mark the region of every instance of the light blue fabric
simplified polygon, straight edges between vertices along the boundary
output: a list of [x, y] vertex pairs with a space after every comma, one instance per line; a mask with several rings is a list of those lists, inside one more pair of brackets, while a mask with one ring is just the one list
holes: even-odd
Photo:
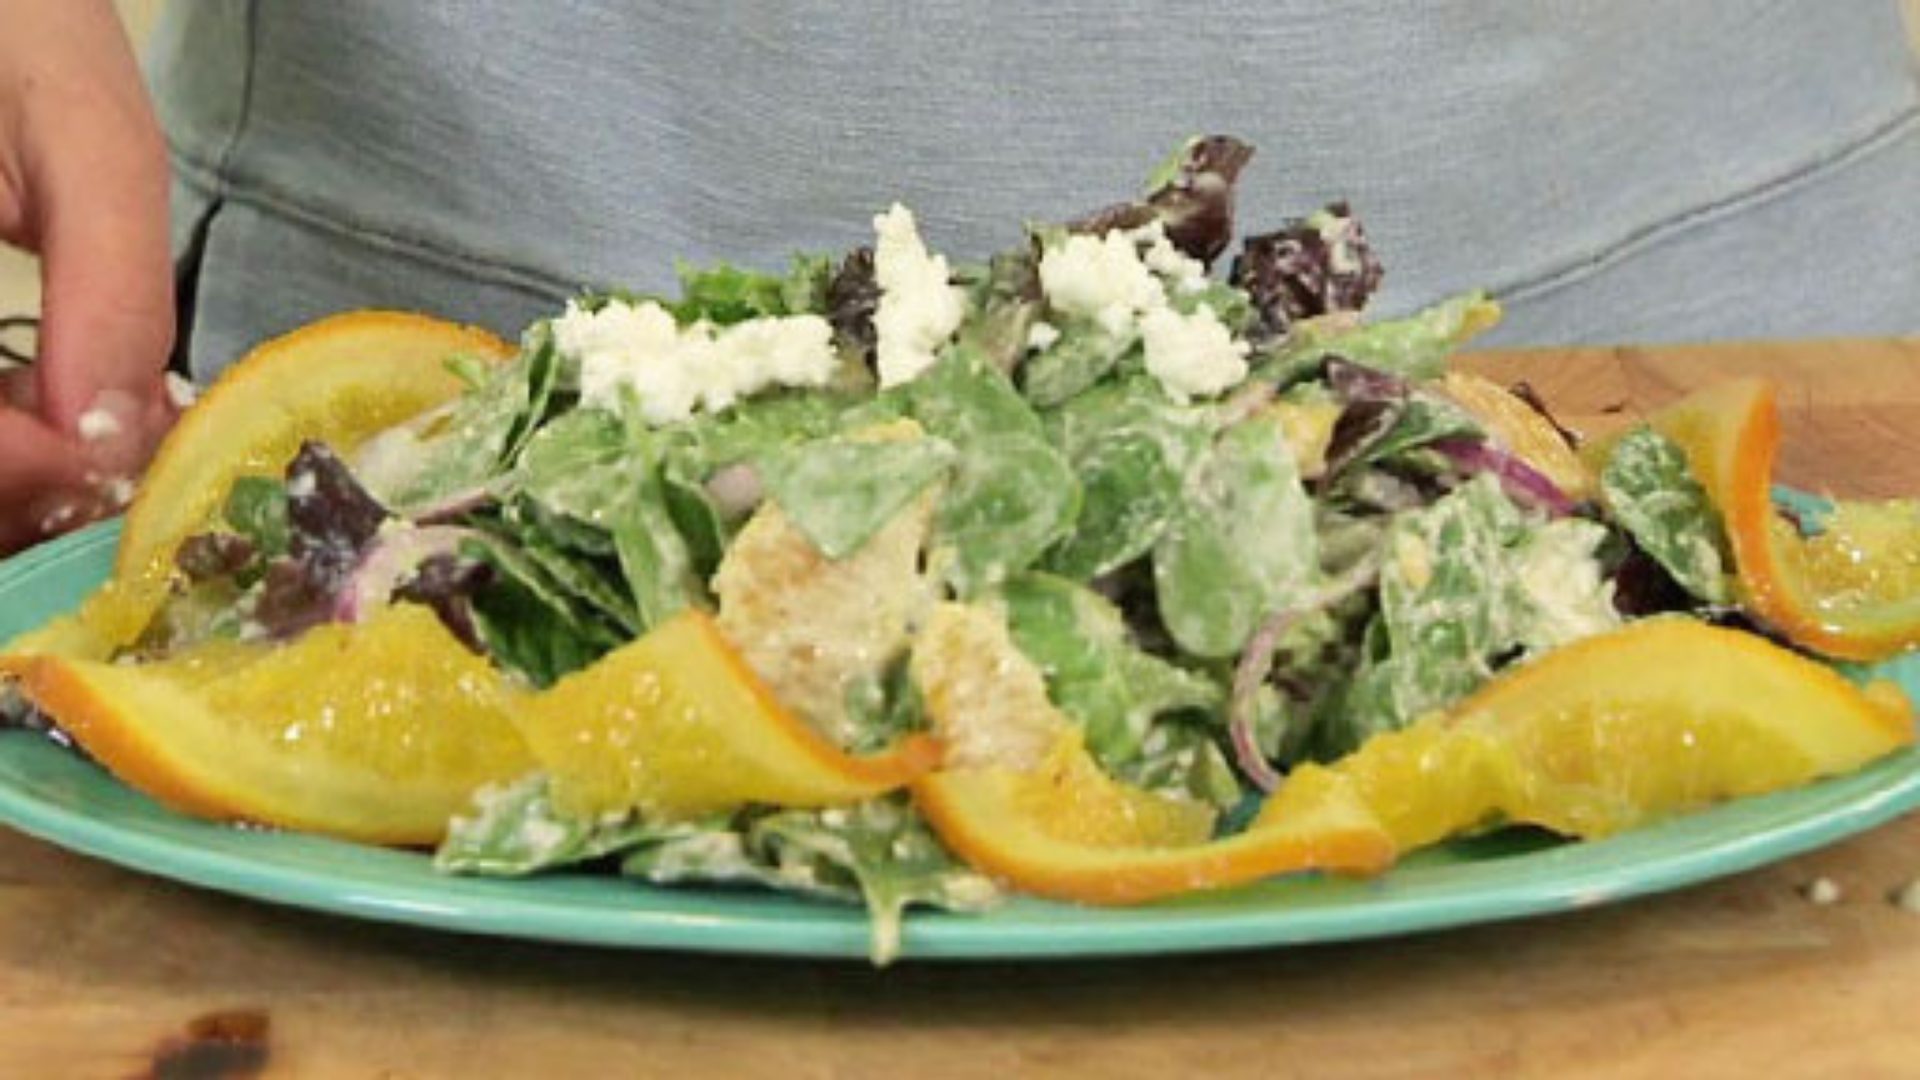
[[1186, 5], [986, 0], [930, 5], [854, 0], [676, 3], [334, 0], [328, 4], [198, 0], [171, 5], [151, 61], [178, 168], [176, 244], [203, 239], [191, 343], [195, 372], [208, 375], [260, 337], [344, 306], [423, 308], [512, 332], [584, 283], [668, 287], [675, 258], [779, 266], [794, 249], [844, 250], [870, 238], [870, 217], [896, 198], [915, 208], [934, 247], [975, 258], [1016, 241], [1022, 219], [1060, 219], [1133, 192], [1152, 163], [1189, 132], [1230, 131], [1260, 147], [1241, 190], [1242, 227], [1270, 227], [1340, 196], [1355, 203], [1388, 267], [1379, 309], [1398, 312], [1470, 285], [1491, 286], [1512, 309], [1498, 341], [1549, 343], [1920, 331], [1920, 92], [1894, 0], [1613, 0], [1436, 0], [1427, 4], [1228, 0]]

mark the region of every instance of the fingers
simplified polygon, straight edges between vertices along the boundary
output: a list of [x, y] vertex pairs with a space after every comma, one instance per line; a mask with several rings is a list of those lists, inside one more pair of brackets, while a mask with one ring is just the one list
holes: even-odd
[[102, 392], [113, 391], [127, 396], [140, 407], [116, 420], [130, 422], [152, 402], [165, 401], [162, 374], [175, 329], [168, 233], [165, 158], [115, 143], [109, 124], [100, 124], [95, 131], [47, 154], [34, 184], [40, 202], [43, 305], [38, 372], [42, 410], [59, 430], [78, 434], [82, 417], [95, 407]]
[[58, 519], [81, 516], [79, 509], [69, 510], [66, 505], [89, 501], [85, 460], [78, 447], [26, 413], [0, 405], [0, 554], [13, 551], [57, 531], [66, 523]]
[[74, 435], [103, 391], [117, 391], [138, 403], [137, 416], [165, 397], [161, 375], [173, 339], [174, 315], [168, 229], [168, 168], [164, 145], [131, 51], [107, 5], [81, 4], [63, 8], [59, 19], [42, 27], [34, 77], [17, 83], [12, 136], [22, 196], [21, 238], [41, 254], [43, 307], [37, 374], [41, 413], [59, 430]]

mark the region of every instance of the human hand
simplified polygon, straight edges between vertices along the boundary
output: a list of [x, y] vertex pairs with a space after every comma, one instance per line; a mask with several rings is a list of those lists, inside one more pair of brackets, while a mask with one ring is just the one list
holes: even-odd
[[174, 417], [162, 376], [175, 329], [167, 220], [168, 176], [165, 147], [129, 44], [108, 0], [0, 0], [0, 199], [0, 240], [37, 252], [42, 260], [43, 308], [38, 363], [0, 381], [0, 552], [10, 551], [110, 511]]

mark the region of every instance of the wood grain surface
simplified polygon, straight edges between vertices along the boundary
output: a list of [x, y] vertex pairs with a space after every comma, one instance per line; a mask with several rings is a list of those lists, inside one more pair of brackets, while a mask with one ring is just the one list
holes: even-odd
[[[1920, 875], [1920, 818], [1910, 816], [1866, 835], [1782, 864], [1673, 894], [1563, 916], [1369, 943], [1125, 961], [901, 966], [879, 973], [857, 963], [752, 960], [597, 950], [467, 938], [294, 912], [136, 876], [0, 829], [0, 1078], [166, 1076], [192, 1020], [232, 1010], [268, 1020], [266, 1077], [1009, 1077], [1026, 1075], [1344, 1077], [1899, 1077], [1920, 1075], [1920, 917], [1888, 903], [1888, 892]], [[1787, 451], [1783, 480], [1843, 493], [1920, 492], [1920, 342], [1836, 342], [1648, 349], [1554, 350], [1472, 357], [1469, 366], [1503, 379], [1526, 378], [1575, 425], [1600, 430], [1718, 376], [1759, 372], [1783, 381]], [[1837, 903], [1812, 904], [1802, 890], [1820, 876], [1840, 887]]]

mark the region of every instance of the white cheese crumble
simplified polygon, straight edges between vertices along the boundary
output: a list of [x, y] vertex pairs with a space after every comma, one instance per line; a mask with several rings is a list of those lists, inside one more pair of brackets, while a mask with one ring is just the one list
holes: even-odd
[[1035, 321], [1029, 329], [1026, 340], [1027, 349], [1034, 351], [1043, 351], [1052, 346], [1061, 337], [1061, 330], [1046, 321]]
[[78, 433], [84, 442], [98, 442], [112, 438], [122, 433], [124, 429], [119, 419], [109, 410], [102, 406], [95, 406], [82, 413], [77, 422]]
[[875, 280], [881, 291], [873, 319], [876, 336], [876, 364], [882, 388], [909, 382], [934, 364], [937, 350], [956, 332], [965, 314], [964, 291], [952, 285], [949, 265], [944, 256], [930, 254], [920, 235], [912, 212], [896, 202], [887, 212], [875, 217], [876, 244], [874, 256]]
[[1528, 601], [1526, 623], [1520, 630], [1528, 650], [1537, 654], [1619, 627], [1620, 619], [1613, 602], [1614, 583], [1604, 577], [1595, 553], [1607, 536], [1603, 526], [1579, 519], [1563, 519], [1549, 523], [1531, 536], [1517, 554], [1515, 579]]
[[1072, 234], [1046, 249], [1038, 266], [1041, 285], [1051, 306], [1064, 314], [1089, 318], [1115, 337], [1128, 338], [1137, 333], [1144, 345], [1146, 368], [1176, 402], [1218, 394], [1246, 380], [1250, 345], [1236, 339], [1214, 310], [1203, 303], [1186, 315], [1169, 306], [1168, 289], [1187, 295], [1207, 287], [1205, 265], [1180, 251], [1168, 240], [1163, 224], [1155, 222], [1132, 231], [1113, 230], [1100, 237]]
[[1804, 892], [1807, 900], [1817, 906], [1829, 906], [1838, 902], [1842, 897], [1842, 891], [1837, 882], [1830, 878], [1822, 876], [1814, 879], [1806, 885]]
[[1194, 396], [1213, 396], [1242, 382], [1248, 374], [1248, 343], [1236, 340], [1211, 308], [1203, 305], [1187, 316], [1165, 307], [1149, 311], [1139, 321], [1147, 369], [1176, 401], [1184, 402]]
[[1116, 230], [1099, 237], [1075, 233], [1044, 251], [1038, 269], [1041, 285], [1051, 305], [1062, 312], [1092, 318], [1116, 336], [1125, 333], [1135, 316], [1165, 306], [1165, 292], [1160, 280], [1142, 260], [1133, 233]]
[[1195, 292], [1207, 286], [1207, 276], [1204, 264], [1176, 248], [1167, 237], [1163, 223], [1156, 221], [1131, 232], [1131, 236], [1148, 244], [1142, 260], [1147, 267], [1173, 283], [1176, 290], [1182, 292]]
[[582, 404], [616, 409], [627, 392], [638, 401], [643, 418], [657, 426], [687, 419], [699, 408], [716, 413], [753, 394], [776, 386], [819, 387], [831, 380], [838, 365], [830, 323], [815, 315], [758, 318], [720, 329], [705, 321], [682, 328], [659, 303], [611, 300], [595, 313], [574, 302], [551, 325], [557, 349], [579, 361]]
[[170, 371], [166, 373], [164, 383], [166, 392], [171, 403], [177, 409], [183, 410], [193, 405], [197, 400], [199, 391], [194, 383], [177, 373]]

